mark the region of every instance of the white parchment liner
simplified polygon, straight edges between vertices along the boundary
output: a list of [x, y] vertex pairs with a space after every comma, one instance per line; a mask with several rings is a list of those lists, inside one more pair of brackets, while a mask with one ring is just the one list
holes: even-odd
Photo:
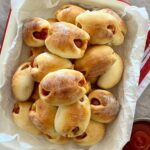
[[[16, 36], [14, 40], [10, 46], [5, 57], [1, 63], [0, 86], [0, 142], [7, 147], [19, 150], [25, 150], [29, 149], [36, 150], [81, 150], [85, 149], [94, 150], [121, 150], [124, 144], [129, 140], [132, 126], [137, 98], [137, 89], [140, 70], [140, 66], [146, 39], [148, 28], [149, 23], [147, 17], [143, 17], [137, 7], [126, 6], [121, 3], [113, 1], [99, 0], [84, 0], [80, 1], [74, 0], [42, 0], [24, 0], [20, 1], [16, 0], [12, 0], [12, 14], [14, 15], [18, 25], [18, 30]], [[11, 79], [14, 72], [21, 62], [24, 62], [28, 55], [28, 51], [26, 47], [22, 42], [22, 26], [24, 19], [32, 17], [37, 17], [48, 18], [53, 16], [55, 11], [65, 3], [76, 3], [87, 8], [92, 9], [111, 8], [118, 12], [122, 16], [126, 22], [128, 27], [128, 32], [124, 44], [118, 47], [113, 47], [117, 53], [121, 55], [124, 61], [124, 66], [125, 66], [123, 79], [117, 87], [112, 90], [121, 104], [121, 109], [118, 118], [111, 124], [107, 126], [107, 132], [105, 137], [102, 142], [90, 147], [81, 147], [76, 145], [72, 143], [65, 145], [58, 145], [52, 144], [48, 142], [42, 137], [36, 137], [20, 129], [13, 123], [11, 114], [13, 103], [14, 105], [15, 100], [11, 92]]]

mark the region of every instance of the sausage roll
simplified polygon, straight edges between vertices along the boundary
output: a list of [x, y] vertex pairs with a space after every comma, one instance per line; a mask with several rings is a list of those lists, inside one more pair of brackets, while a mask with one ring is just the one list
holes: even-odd
[[40, 83], [39, 88], [39, 90], [40, 98], [50, 104], [55, 106], [66, 105], [72, 104], [76, 102], [83, 97], [83, 96], [86, 92], [85, 85], [86, 85], [86, 81], [82, 73], [79, 72], [74, 70], [64, 69], [63, 69], [53, 72], [50, 73], [45, 76]]
[[91, 116], [92, 120], [99, 121], [97, 122], [104, 123], [109, 123], [113, 121], [117, 116], [119, 112], [120, 106], [119, 102], [116, 99], [113, 95], [113, 94], [107, 91], [103, 90], [95, 90], [91, 92], [88, 97], [89, 97], [90, 102], [91, 106]]
[[31, 74], [31, 63], [29, 62], [22, 64], [17, 70], [13, 76], [12, 81], [12, 90], [14, 95], [16, 99], [20, 101], [24, 101], [29, 100], [27, 99], [31, 96], [34, 86], [34, 81]]
[[75, 69], [83, 73], [87, 79], [89, 79], [97, 77], [100, 75], [101, 75], [106, 72], [106, 71], [115, 61], [114, 52], [112, 48], [108, 46], [92, 46], [94, 47], [90, 47], [85, 54], [84, 57], [75, 61]]
[[40, 100], [38, 100], [34, 103], [30, 109], [29, 116], [30, 119], [35, 126], [45, 135], [46, 135], [50, 142], [51, 141], [53, 143], [63, 144], [66, 140], [67, 143], [67, 138], [63, 137], [57, 133], [54, 127], [54, 121], [57, 110], [57, 107], [51, 106], [45, 102], [39, 99]]
[[58, 56], [51, 54], [47, 52], [43, 53], [39, 55], [35, 58], [33, 62], [31, 71], [32, 77], [33, 77], [35, 81], [40, 82], [44, 76], [50, 72], [51, 72], [61, 69], [69, 69], [73, 67], [72, 63], [68, 59], [62, 58]]
[[79, 28], [72, 24], [64, 22], [59, 22], [54, 24], [53, 24], [51, 28], [51, 32], [47, 39], [46, 39], [45, 43], [47, 48], [50, 52], [62, 57], [67, 58], [79, 58], [83, 57], [84, 54], [87, 47], [88, 42], [90, 38], [89, 34], [87, 33], [83, 30]]
[[40, 47], [45, 45], [45, 39], [47, 38], [50, 27], [50, 25], [48, 21], [41, 18], [35, 17], [30, 19], [29, 19], [25, 21], [22, 31], [23, 41], [24, 39], [25, 44], [31, 47]]
[[90, 146], [95, 144], [99, 142], [104, 138], [105, 134], [105, 132], [106, 128], [104, 124], [99, 123], [92, 120], [91, 120], [85, 132], [82, 134], [74, 138], [73, 140], [76, 144], [84, 146]]
[[75, 137], [82, 134], [87, 128], [90, 120], [91, 112], [90, 104], [88, 99], [87, 96], [85, 96], [79, 100], [75, 103], [71, 105], [65, 106], [61, 106], [59, 107], [55, 117], [55, 128], [57, 132], [63, 136], [68, 137]]
[[121, 79], [123, 72], [123, 70], [124, 66], [123, 68], [123, 63], [122, 59], [119, 55], [115, 53], [116, 60], [114, 64], [101, 76], [99, 78], [97, 84], [100, 88], [107, 89], [109, 89], [115, 86]]
[[63, 7], [59, 9], [56, 13], [56, 18], [60, 21], [68, 22], [74, 24], [75, 24], [75, 20], [78, 15], [86, 11], [84, 9], [80, 7], [75, 5], [69, 5], [71, 4], [67, 5], [61, 6]]
[[90, 43], [93, 44], [106, 44], [121, 45], [124, 41], [124, 34], [121, 29], [120, 24], [117, 18], [112, 15], [111, 14], [100, 11], [87, 11], [77, 16], [76, 21], [76, 25], [84, 30], [88, 33], [89, 33], [90, 37]]
[[40, 134], [40, 131], [33, 125], [28, 116], [30, 107], [31, 107], [32, 103], [30, 102], [17, 102], [14, 106], [12, 112], [12, 116], [14, 121], [17, 126], [23, 129], [28, 132], [32, 133], [33, 134]]
[[116, 12], [109, 8], [105, 8], [107, 9], [102, 9], [99, 11], [106, 13], [108, 13], [115, 17], [118, 21], [120, 25], [119, 24], [120, 28], [120, 29], [124, 36], [125, 34], [126, 36], [127, 30], [127, 26], [125, 22]]

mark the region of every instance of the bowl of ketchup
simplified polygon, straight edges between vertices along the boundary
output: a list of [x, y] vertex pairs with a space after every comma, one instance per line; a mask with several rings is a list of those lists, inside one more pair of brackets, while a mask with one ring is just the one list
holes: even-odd
[[150, 119], [148, 118], [144, 118], [146, 119], [136, 119], [133, 125], [133, 127], [130, 141], [124, 146], [123, 150], [150, 150]]

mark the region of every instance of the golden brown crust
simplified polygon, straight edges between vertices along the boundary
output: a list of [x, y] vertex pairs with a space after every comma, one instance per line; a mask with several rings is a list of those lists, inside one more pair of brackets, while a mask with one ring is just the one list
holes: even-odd
[[108, 46], [92, 46], [94, 47], [90, 47], [85, 54], [84, 57], [75, 61], [75, 69], [80, 71], [84, 74], [87, 79], [98, 77], [98, 76], [103, 74], [115, 61], [114, 52], [112, 48]]
[[68, 137], [74, 137], [82, 134], [86, 129], [89, 123], [91, 114], [90, 104], [88, 99], [87, 96], [84, 96], [82, 99], [71, 105], [65, 106], [60, 106], [56, 114], [55, 121], [55, 128], [57, 132], [63, 136]]
[[108, 13], [115, 17], [118, 21], [120, 25], [120, 28], [124, 35], [127, 33], [127, 26], [124, 20], [113, 10], [109, 8], [104, 9], [100, 10], [101, 12]]
[[70, 5], [65, 5], [60, 8], [56, 13], [56, 18], [60, 21], [68, 22], [74, 24], [75, 24], [75, 20], [78, 15], [86, 11], [84, 10], [86, 9], [84, 9], [80, 7], [75, 5], [72, 5], [68, 4]]
[[44, 53], [43, 53], [37, 56], [34, 60], [33, 65], [31, 71], [32, 76], [35, 81], [40, 82], [43, 78], [44, 76], [50, 72], [51, 72], [61, 69], [69, 69], [73, 68], [72, 62], [67, 59], [63, 58], [62, 58], [58, 56], [51, 54], [47, 52], [46, 52]]
[[100, 11], [87, 11], [77, 16], [76, 21], [76, 25], [79, 26], [88, 33], [89, 33], [90, 37], [90, 41], [88, 41], [92, 44], [107, 44], [109, 43], [115, 45], [120, 45], [122, 44], [124, 40], [124, 36], [121, 30], [119, 20], [118, 22], [117, 18], [112, 15], [111, 14]]
[[45, 134], [49, 134], [50, 136], [54, 136], [52, 135], [55, 130], [54, 127], [54, 120], [57, 109], [57, 107], [51, 106], [49, 105], [45, 102], [39, 99], [39, 100], [36, 101], [32, 106], [29, 113], [29, 117], [30, 119], [33, 123], [41, 132]]
[[74, 25], [69, 23], [62, 22], [58, 22], [58, 23], [53, 24], [51, 30], [50, 36], [46, 39], [45, 43], [48, 50], [53, 53], [59, 56], [66, 58], [81, 58], [84, 54], [87, 47], [88, 42], [90, 38], [88, 34], [84, 30], [80, 29]]
[[106, 128], [105, 125], [91, 120], [86, 130], [83, 134], [79, 136], [74, 138], [73, 140], [76, 144], [84, 146], [88, 146], [93, 145], [101, 141], [104, 137]]
[[114, 64], [101, 76], [99, 78], [97, 82], [97, 85], [102, 88], [104, 89], [108, 89], [112, 88], [117, 84], [118, 84], [121, 79], [123, 72], [123, 61], [121, 57], [117, 54], [115, 52], [115, 56], [116, 60]]
[[23, 129], [28, 132], [32, 133], [33, 134], [40, 134], [40, 131], [33, 125], [28, 116], [30, 107], [31, 107], [32, 103], [30, 102], [18, 102], [14, 105], [13, 109], [12, 114], [13, 119], [17, 126]]
[[29, 19], [25, 21], [22, 32], [23, 39], [26, 44], [31, 47], [40, 47], [45, 45], [45, 42], [44, 42], [47, 36], [48, 36], [48, 31], [49, 33], [50, 26], [49, 22], [41, 18], [35, 17], [30, 19]]
[[29, 62], [21, 64], [13, 76], [12, 81], [12, 90], [14, 95], [16, 99], [20, 101], [24, 101], [28, 100], [28, 99], [31, 95], [34, 87], [34, 83], [33, 79], [31, 75], [31, 63]]
[[113, 121], [117, 116], [119, 112], [120, 106], [119, 102], [116, 99], [113, 95], [113, 94], [107, 91], [103, 90], [95, 90], [91, 92], [88, 97], [90, 101], [91, 105], [91, 109], [92, 115], [91, 117], [92, 119], [101, 123], [109, 123]]
[[32, 106], [29, 113], [29, 117], [33, 124], [46, 136], [47, 136], [47, 138], [51, 143], [60, 144], [64, 144], [68, 142], [68, 139], [64, 137], [63, 137], [57, 133], [54, 127], [54, 121], [57, 110], [57, 107], [51, 106], [45, 102], [39, 99], [32, 105]]
[[84, 87], [86, 83], [86, 81], [84, 77], [80, 72], [73, 70], [66, 69], [63, 69], [47, 74], [40, 83], [39, 90], [40, 98], [45, 101], [52, 105], [56, 106], [63, 105], [68, 105], [74, 103], [81, 98], [82, 98], [86, 91]]

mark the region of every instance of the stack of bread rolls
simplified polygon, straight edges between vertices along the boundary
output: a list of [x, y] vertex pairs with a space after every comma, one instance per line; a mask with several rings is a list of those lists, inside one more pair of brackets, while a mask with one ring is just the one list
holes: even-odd
[[56, 18], [48, 18], [47, 20], [37, 17], [27, 19], [23, 26], [22, 33], [24, 43], [31, 48], [31, 53], [27, 61], [20, 65], [12, 77], [12, 91], [14, 96], [17, 101], [14, 105], [12, 112], [13, 119], [17, 126], [33, 134], [44, 136], [49, 142], [57, 144], [66, 144], [71, 140], [79, 145], [88, 146], [98, 143], [104, 138], [106, 131], [106, 126], [115, 120], [119, 112], [120, 108], [119, 100], [108, 90], [112, 88], [118, 84], [122, 77], [123, 71], [123, 61], [122, 59], [111, 46], [114, 45], [121, 45], [124, 41], [127, 30], [126, 24], [116, 12], [110, 9], [106, 9], [90, 11], [75, 5], [68, 4], [59, 9], [55, 14]]

